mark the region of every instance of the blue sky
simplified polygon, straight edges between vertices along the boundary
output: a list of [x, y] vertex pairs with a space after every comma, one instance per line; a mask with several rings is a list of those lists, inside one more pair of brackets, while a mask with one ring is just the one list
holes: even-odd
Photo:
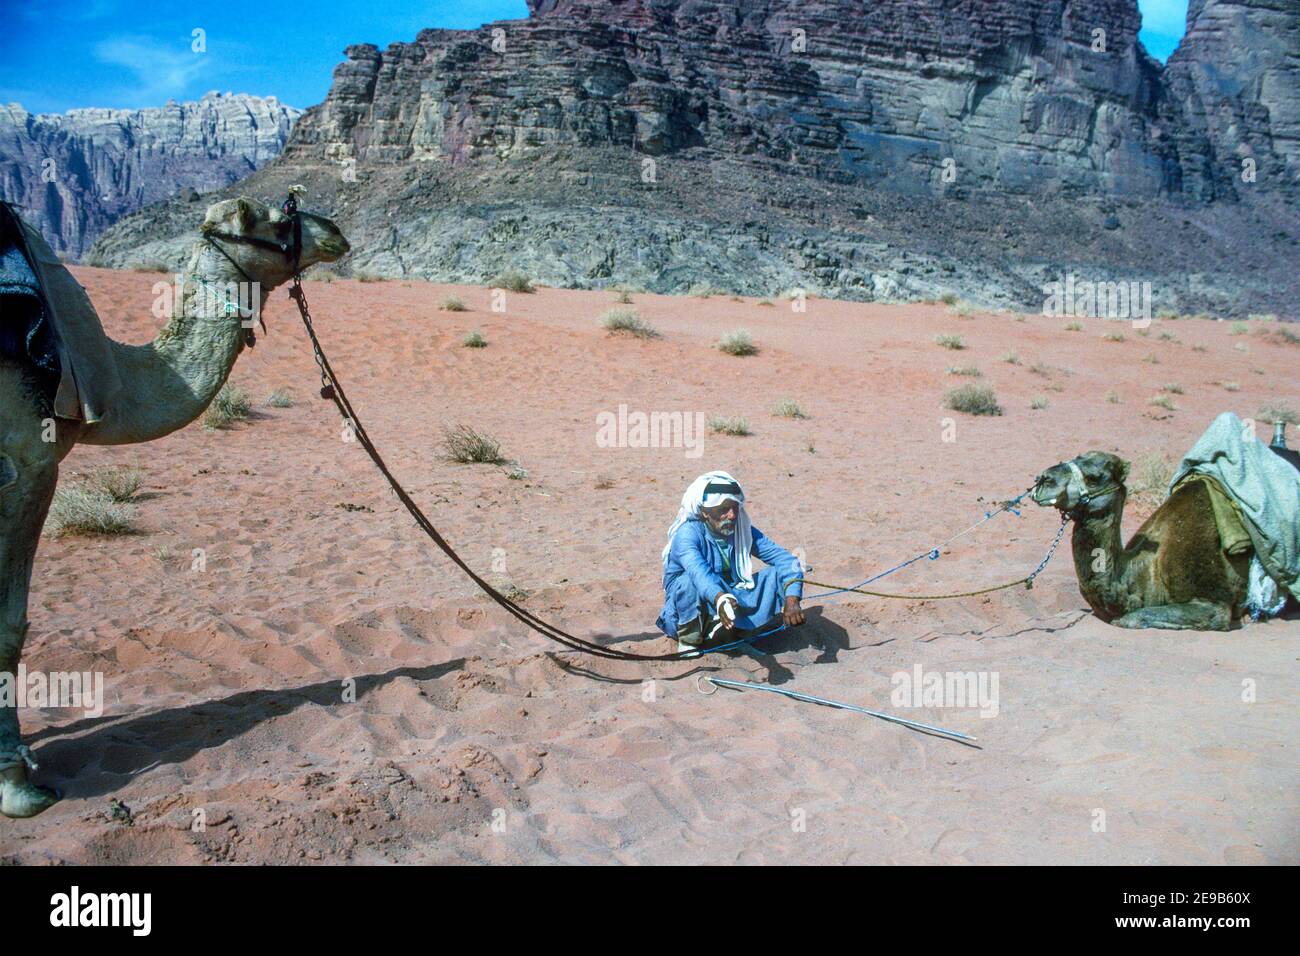
[[[307, 107], [322, 100], [329, 88], [333, 68], [343, 59], [342, 50], [351, 43], [370, 42], [382, 47], [396, 41], [410, 41], [424, 27], [470, 28], [486, 22], [527, 17], [526, 0], [438, 0], [421, 3], [397, 0], [358, 3], [353, 0], [236, 0], [202, 5], [194, 0], [80, 0], [0, 0], [0, 103], [18, 102], [32, 112], [57, 112], [84, 106], [135, 108], [162, 105], [169, 98], [189, 101], [212, 89], [275, 96], [292, 106]], [[1142, 39], [1151, 54], [1165, 60], [1183, 33], [1188, 0], [1138, 0], [1144, 16]], [[191, 50], [195, 28], [205, 31], [206, 53]]]

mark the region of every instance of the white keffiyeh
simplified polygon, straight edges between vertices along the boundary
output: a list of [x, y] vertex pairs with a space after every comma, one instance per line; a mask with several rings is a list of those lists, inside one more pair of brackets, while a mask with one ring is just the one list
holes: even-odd
[[662, 559], [666, 566], [674, 536], [680, 527], [692, 518], [702, 519], [700, 511], [703, 507], [713, 508], [727, 500], [735, 500], [738, 504], [733, 540], [734, 566], [738, 580], [735, 586], [741, 589], [754, 589], [754, 583], [751, 553], [752, 547], [751, 524], [745, 507], [743, 490], [731, 475], [722, 471], [713, 471], [700, 476], [692, 483], [683, 495], [678, 513], [668, 532], [667, 543], [662, 553]]

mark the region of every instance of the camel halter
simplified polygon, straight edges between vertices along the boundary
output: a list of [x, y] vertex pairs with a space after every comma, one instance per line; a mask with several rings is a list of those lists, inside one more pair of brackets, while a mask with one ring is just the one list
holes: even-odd
[[[290, 191], [280, 210], [289, 218], [291, 225], [291, 240], [278, 242], [254, 236], [243, 236], [217, 231], [205, 232], [202, 237], [235, 267], [240, 274], [251, 285], [258, 284], [216, 240], [220, 239], [228, 242], [249, 245], [279, 253], [285, 257], [291, 267], [296, 283], [301, 275], [302, 229], [301, 212], [297, 204], [296, 187]], [[252, 349], [256, 343], [256, 337], [250, 327], [245, 330], [245, 344]], [[263, 331], [266, 332], [265, 320], [259, 317]]]
[[1113, 483], [1101, 489], [1089, 491], [1085, 477], [1076, 462], [1073, 459], [1065, 463], [1072, 473], [1074, 480], [1077, 480], [1080, 490], [1079, 506], [1089, 505], [1093, 500], [1122, 489], [1119, 484]]

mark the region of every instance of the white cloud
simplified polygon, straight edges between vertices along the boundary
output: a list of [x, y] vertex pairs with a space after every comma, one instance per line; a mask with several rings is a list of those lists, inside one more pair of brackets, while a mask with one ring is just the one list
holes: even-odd
[[135, 85], [120, 91], [116, 98], [138, 106], [159, 105], [169, 98], [183, 99], [194, 81], [207, 70], [210, 54], [191, 52], [188, 42], [166, 43], [146, 37], [120, 35], [103, 40], [94, 46], [96, 58], [102, 62], [126, 68], [134, 75]]

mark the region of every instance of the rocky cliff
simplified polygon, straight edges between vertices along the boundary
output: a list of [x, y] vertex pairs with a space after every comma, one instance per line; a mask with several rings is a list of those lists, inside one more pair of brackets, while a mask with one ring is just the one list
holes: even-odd
[[1202, 199], [1221, 197], [1239, 198], [1253, 193], [1280, 194], [1294, 202], [1300, 200], [1300, 0], [1190, 0], [1187, 35], [1166, 65], [1166, 87], [1177, 121], [1174, 130], [1190, 187]]
[[30, 114], [16, 104], [0, 107], [0, 197], [16, 205], [24, 216], [37, 225], [55, 250], [77, 258], [106, 227], [123, 215], [183, 191], [187, 193], [213, 191], [241, 179], [279, 154], [300, 111], [282, 104], [275, 99], [213, 92], [196, 101], [140, 110], [79, 109], [63, 114]]
[[[532, 17], [467, 31], [425, 30], [411, 43], [348, 47], [327, 100], [303, 114], [282, 156], [238, 188], [273, 195], [292, 182], [306, 182], [353, 238], [355, 267], [385, 274], [480, 282], [506, 266], [522, 267], [547, 284], [587, 286], [626, 281], [660, 291], [683, 291], [695, 282], [758, 295], [798, 284], [826, 295], [908, 299], [953, 290], [990, 305], [1035, 306], [1043, 279], [1070, 270], [1107, 278], [1149, 278], [1165, 307], [1294, 312], [1296, 279], [1279, 264], [1295, 258], [1296, 0], [1203, 0], [1193, 5], [1188, 43], [1164, 69], [1137, 42], [1136, 0], [530, 0]], [[191, 222], [174, 202], [121, 225], [95, 251], [112, 263], [146, 252], [174, 257]], [[1260, 172], [1247, 190], [1239, 176], [1246, 153]]]

